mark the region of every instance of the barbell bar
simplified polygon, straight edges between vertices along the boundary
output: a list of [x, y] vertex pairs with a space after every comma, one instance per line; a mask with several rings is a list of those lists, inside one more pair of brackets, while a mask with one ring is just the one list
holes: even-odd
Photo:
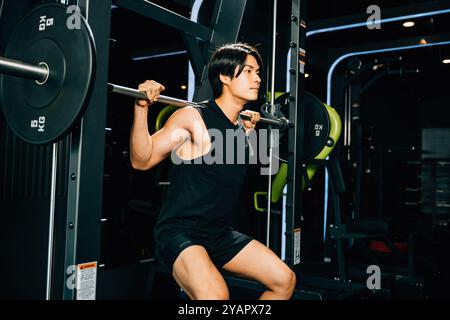
[[[109, 83], [108, 84], [108, 89], [110, 92], [119, 94], [135, 98], [137, 99], [148, 100], [148, 98], [145, 92], [139, 91], [135, 89], [130, 88]], [[189, 104], [187, 101], [163, 95], [160, 95], [158, 102], [159, 102], [172, 105], [179, 107], [183, 107]]]
[[[135, 89], [125, 87], [109, 83], [108, 88], [110, 92], [124, 95], [132, 97], [139, 99], [148, 100], [147, 95], [143, 92], [139, 91]], [[195, 105], [196, 103], [191, 102], [184, 100], [163, 95], [160, 95], [158, 102], [174, 105], [179, 107], [183, 107], [189, 105]], [[279, 127], [285, 127], [288, 123], [288, 119], [270, 119], [261, 117], [259, 122]], [[240, 113], [240, 117], [246, 120], [250, 120], [252, 118], [246, 114]]]
[[49, 70], [47, 66], [43, 63], [40, 65], [33, 65], [22, 62], [23, 61], [14, 60], [3, 57], [0, 56], [0, 73], [34, 80], [41, 84], [45, 82], [49, 75]]
[[[34, 65], [26, 63], [22, 61], [12, 59], [0, 56], [0, 74], [6, 74], [23, 78], [34, 80], [39, 84], [44, 84], [47, 79], [48, 79], [50, 71], [45, 62], [40, 65]], [[126, 87], [114, 84], [108, 83], [108, 89], [110, 92], [139, 99], [148, 100], [147, 95], [143, 92], [136, 89]], [[158, 102], [174, 105], [180, 107], [195, 104], [195, 103], [180, 99], [164, 95], [160, 95]], [[259, 122], [280, 127], [285, 125], [287, 120], [275, 119], [270, 119], [262, 117]], [[247, 120], [252, 118], [250, 116], [241, 113], [240, 116]]]
[[[50, 72], [49, 68], [45, 62], [38, 65], [29, 64], [22, 61], [12, 59], [0, 56], [0, 74], [4, 74], [35, 80], [40, 85], [44, 84], [47, 79], [48, 79]], [[143, 92], [135, 89], [109, 83], [108, 84], [108, 90], [113, 93], [119, 94], [139, 99], [148, 100], [147, 95]], [[164, 95], [160, 95], [158, 102], [174, 105], [180, 107], [196, 103]], [[262, 117], [259, 122], [280, 127], [285, 125], [287, 120], [275, 119], [270, 119]], [[245, 119], [250, 119], [250, 116], [241, 113], [240, 116]]]

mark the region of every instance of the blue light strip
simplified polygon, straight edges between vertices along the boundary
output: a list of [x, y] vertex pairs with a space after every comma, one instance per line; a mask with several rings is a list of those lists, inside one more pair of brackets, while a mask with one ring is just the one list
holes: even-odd
[[[373, 23], [379, 24], [398, 21], [411, 19], [415, 19], [429, 16], [450, 13], [450, 9], [444, 9], [442, 10], [438, 10], [427, 12], [402, 16], [395, 17], [377, 20], [374, 20]], [[314, 30], [309, 31], [306, 35], [307, 37], [316, 34], [336, 31], [343, 30], [351, 29], [360, 27], [364, 27], [368, 25], [367, 21], [357, 23], [333, 27]]]
[[[194, 74], [191, 62], [189, 60], [188, 73], [188, 93], [187, 100], [192, 102], [193, 98], [195, 89], [195, 74]], [[192, 7], [191, 14], [191, 21], [196, 22], [198, 22], [198, 15], [204, 0], [195, 0], [195, 1]]]
[[176, 51], [157, 54], [152, 55], [135, 57], [130, 60], [135, 61], [139, 61], [152, 59], [161, 58], [172, 56], [188, 54], [187, 53], [186, 49], [181, 51]]
[[406, 50], [413, 49], [430, 47], [435, 46], [439, 46], [446, 45], [450, 44], [450, 41], [444, 41], [440, 42], [423, 44], [410, 45], [406, 46], [387, 48], [366, 51], [352, 52], [344, 55], [335, 60], [335, 61], [331, 66], [328, 73], [327, 80], [327, 104], [331, 105], [331, 81], [334, 70], [341, 61], [349, 57], [359, 55], [365, 55], [377, 53], [382, 53], [389, 52]]

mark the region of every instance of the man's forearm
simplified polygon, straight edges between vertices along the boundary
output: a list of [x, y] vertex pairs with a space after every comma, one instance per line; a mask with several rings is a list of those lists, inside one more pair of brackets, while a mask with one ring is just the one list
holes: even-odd
[[135, 106], [133, 123], [131, 131], [130, 144], [130, 157], [132, 166], [136, 168], [140, 168], [144, 166], [149, 160], [151, 156], [152, 152], [152, 140], [149, 134], [147, 120], [148, 112], [148, 108], [144, 108], [137, 106]]

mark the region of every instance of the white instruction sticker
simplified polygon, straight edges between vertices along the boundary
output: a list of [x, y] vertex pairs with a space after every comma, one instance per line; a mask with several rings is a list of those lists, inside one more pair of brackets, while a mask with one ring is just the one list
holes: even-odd
[[298, 228], [294, 229], [294, 265], [296, 265], [300, 263], [300, 253], [301, 235], [301, 228]]
[[85, 263], [77, 265], [77, 274], [76, 279], [77, 283], [76, 300], [95, 300], [96, 294], [96, 286], [97, 266], [97, 262], [95, 261], [93, 262]]

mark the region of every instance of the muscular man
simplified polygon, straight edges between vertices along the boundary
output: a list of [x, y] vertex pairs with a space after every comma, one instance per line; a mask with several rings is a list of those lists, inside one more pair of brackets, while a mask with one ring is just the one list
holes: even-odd
[[[168, 195], [159, 215], [154, 231], [159, 254], [164, 263], [170, 266], [175, 280], [191, 299], [229, 299], [228, 288], [219, 270], [223, 269], [245, 278], [260, 281], [267, 289], [259, 299], [289, 299], [292, 295], [296, 282], [295, 274], [279, 257], [263, 244], [233, 229], [230, 222], [231, 214], [238, 204], [238, 196], [244, 181], [247, 167], [246, 163], [230, 163], [226, 161], [207, 162], [219, 152], [223, 159], [231, 159], [226, 155], [236, 150], [226, 130], [249, 135], [260, 118], [259, 112], [244, 111], [251, 116], [251, 120], [243, 120], [238, 116], [248, 102], [257, 100], [261, 80], [260, 75], [262, 60], [256, 49], [246, 44], [237, 43], [223, 46], [214, 53], [208, 67], [209, 80], [213, 90], [213, 98], [206, 103], [182, 108], [172, 114], [162, 129], [152, 135], [148, 134], [147, 119], [148, 107], [157, 100], [164, 86], [154, 81], [147, 81], [139, 86], [139, 90], [146, 92], [148, 100], [136, 100], [131, 138], [131, 161], [133, 168], [140, 170], [150, 169], [170, 155], [176, 164], [172, 167]], [[213, 146], [211, 130], [221, 133], [224, 138], [223, 151]]]

